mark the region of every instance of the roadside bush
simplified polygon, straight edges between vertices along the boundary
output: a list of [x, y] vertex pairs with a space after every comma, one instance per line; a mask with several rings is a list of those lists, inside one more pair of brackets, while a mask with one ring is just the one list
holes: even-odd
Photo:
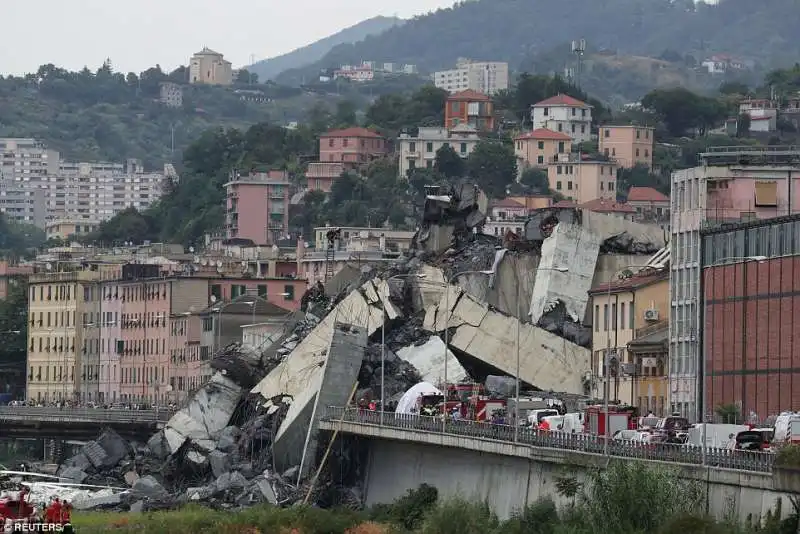
[[516, 513], [508, 520], [503, 523], [497, 533], [510, 534], [555, 534], [558, 525], [560, 520], [556, 506], [552, 499], [546, 498], [538, 501], [528, 506], [521, 511]]
[[643, 462], [625, 462], [619, 461], [610, 463], [607, 469], [595, 471], [591, 476], [578, 506], [588, 524], [593, 526], [596, 534], [649, 533], [656, 532], [668, 519], [695, 515], [703, 516], [704, 494], [699, 484], [679, 478], [672, 470], [647, 467]]
[[497, 517], [491, 510], [487, 503], [474, 503], [462, 498], [454, 498], [440, 504], [430, 511], [423, 522], [419, 534], [479, 534], [499, 532], [506, 532], [498, 529], [500, 523]]
[[371, 519], [380, 523], [391, 523], [410, 531], [416, 530], [421, 524], [427, 513], [436, 507], [438, 499], [438, 490], [430, 485], [422, 484], [418, 488], [410, 490], [391, 505], [376, 505], [369, 513]]
[[793, 445], [791, 444], [780, 447], [775, 458], [775, 464], [781, 467], [800, 469], [800, 445]]

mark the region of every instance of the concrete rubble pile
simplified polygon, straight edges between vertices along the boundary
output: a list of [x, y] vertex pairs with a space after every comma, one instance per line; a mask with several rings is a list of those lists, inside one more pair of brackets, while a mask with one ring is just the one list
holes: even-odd
[[[328, 443], [318, 428], [328, 406], [343, 406], [360, 398], [385, 399], [388, 409], [408, 389], [422, 380], [435, 384], [515, 375], [518, 346], [520, 379], [527, 386], [575, 397], [589, 393], [591, 331], [587, 326], [588, 290], [624, 265], [641, 264], [666, 244], [662, 230], [604, 215], [572, 209], [536, 211], [525, 226], [524, 235], [502, 240], [479, 232], [488, 211], [487, 196], [471, 183], [461, 183], [447, 191], [431, 191], [426, 201], [424, 217], [407, 260], [390, 268], [376, 265], [346, 267], [325, 283], [310, 287], [286, 334], [259, 353], [234, 344], [212, 359], [213, 376], [147, 445], [127, 443], [109, 430], [61, 467], [60, 475], [69, 480], [126, 487], [126, 492], [117, 497], [104, 496], [97, 506], [153, 509], [195, 500], [231, 509], [263, 501], [282, 506], [312, 496], [312, 503], [360, 505], [358, 485], [333, 476], [331, 465], [324, 465], [313, 489], [310, 484]], [[338, 470], [345, 471], [343, 463], [361, 472], [357, 458], [337, 458]]]

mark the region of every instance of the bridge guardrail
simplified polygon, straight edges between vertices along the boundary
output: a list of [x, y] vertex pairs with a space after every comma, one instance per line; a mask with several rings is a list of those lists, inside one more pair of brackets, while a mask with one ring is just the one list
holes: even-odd
[[66, 422], [73, 421], [86, 421], [102, 423], [148, 423], [167, 422], [173, 413], [165, 410], [138, 410], [78, 408], [63, 408], [19, 406], [0, 406], [0, 420], [13, 421], [25, 420], [60, 421]]
[[[702, 447], [678, 444], [623, 442], [611, 440], [607, 449], [610, 456], [699, 465], [703, 464]], [[541, 432], [527, 428], [519, 428], [518, 433], [518, 443], [536, 447], [562, 449], [595, 454], [604, 454], [604, 437], [588, 434], [576, 434], [553, 431]], [[771, 472], [775, 455], [771, 453], [714, 448], [707, 448], [705, 462], [707, 466], [755, 472]], [[446, 434], [514, 443], [514, 426], [463, 420], [448, 420], [444, 427]], [[443, 433], [442, 417], [433, 417], [385, 412], [382, 426], [408, 430]], [[380, 412], [354, 408], [328, 407], [323, 419], [330, 422], [341, 421], [376, 426], [381, 426]]]

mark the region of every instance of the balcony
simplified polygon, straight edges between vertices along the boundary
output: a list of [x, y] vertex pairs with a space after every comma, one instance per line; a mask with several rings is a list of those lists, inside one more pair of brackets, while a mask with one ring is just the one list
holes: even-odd
[[668, 329], [669, 325], [669, 321], [667, 319], [663, 319], [641, 328], [635, 330], [635, 338], [639, 338], [662, 330]]

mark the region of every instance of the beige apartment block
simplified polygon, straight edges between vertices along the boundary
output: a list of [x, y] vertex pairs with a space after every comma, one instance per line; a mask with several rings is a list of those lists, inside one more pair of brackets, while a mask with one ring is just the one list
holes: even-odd
[[602, 126], [599, 131], [599, 151], [616, 162], [621, 168], [632, 168], [638, 164], [645, 165], [648, 169], [652, 168], [653, 160], [654, 136], [654, 128], [641, 126], [625, 125], [623, 126]]

